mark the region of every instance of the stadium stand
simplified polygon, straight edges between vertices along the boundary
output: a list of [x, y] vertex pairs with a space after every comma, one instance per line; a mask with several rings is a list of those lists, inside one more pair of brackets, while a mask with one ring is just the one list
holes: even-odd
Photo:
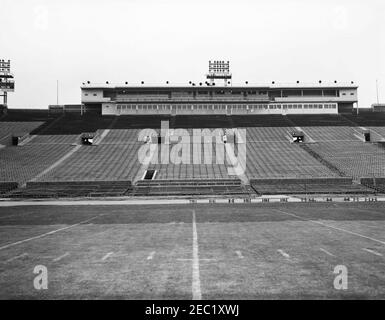
[[47, 144], [31, 145], [27, 145], [15, 147], [7, 147], [0, 150], [0, 181], [11, 182], [17, 182], [22, 184], [32, 179], [44, 170], [53, 164], [70, 151], [73, 147], [69, 145], [53, 145]]
[[273, 141], [269, 142], [249, 142], [247, 145], [247, 166], [246, 174], [249, 179], [256, 178], [294, 178], [329, 177], [333, 177], [337, 176], [336, 173], [325, 166], [304, 150], [297, 144], [281, 141]]
[[361, 178], [360, 181], [361, 184], [365, 186], [374, 190], [379, 193], [385, 193], [385, 178]]
[[1, 121], [0, 124], [0, 144], [8, 146], [12, 144], [12, 136], [15, 134], [20, 135], [22, 136], [27, 135], [32, 131], [42, 125], [45, 122], [38, 122], [40, 121], [32, 122], [24, 122], [20, 121], [8, 122]]
[[385, 149], [379, 148], [375, 145], [368, 143], [357, 141], [328, 141], [326, 142], [321, 142], [307, 145], [311, 150], [329, 163], [336, 167], [343, 175], [357, 179], [361, 177], [372, 176], [381, 177], [385, 177]]
[[60, 181], [62, 182], [29, 182], [26, 184], [26, 188], [21, 188], [11, 192], [6, 196], [10, 198], [48, 198], [71, 197], [100, 197], [121, 196], [129, 194], [132, 189], [131, 181], [96, 181], [98, 182], [86, 181], [66, 182]]
[[132, 195], [139, 196], [191, 196], [195, 195], [204, 196], [212, 196], [216, 195], [223, 196], [235, 196], [233, 195], [248, 197], [254, 192], [245, 187], [239, 179], [187, 179], [183, 180], [142, 180], [137, 182]]
[[118, 118], [113, 127], [113, 129], [142, 129], [146, 128], [159, 129], [161, 126], [161, 121], [169, 121], [171, 124], [171, 117], [166, 115], [122, 115], [118, 117]]
[[[157, 174], [155, 179], [165, 180], [176, 179], [180, 180], [187, 179], [225, 179], [229, 178], [227, 170], [227, 163], [224, 150], [223, 153], [224, 158], [222, 158], [222, 154], [218, 154], [218, 162], [217, 157], [216, 148], [214, 144], [211, 144], [211, 149], [212, 155], [210, 158], [210, 163], [204, 164], [204, 158], [205, 150], [209, 149], [209, 144], [203, 144], [196, 146], [190, 143], [190, 161], [192, 162], [187, 164], [183, 163], [180, 164], [168, 163], [162, 158], [161, 148], [158, 148], [158, 164], [149, 164], [148, 169], [152, 170], [156, 170]], [[198, 165], [193, 163], [193, 150], [200, 147], [201, 149], [201, 161]]]
[[[362, 134], [360, 126], [364, 124], [381, 134], [385, 133], [384, 121], [379, 114], [351, 115], [230, 115], [177, 116], [163, 115], [127, 115], [116, 117], [112, 116], [68, 114], [52, 115], [40, 110], [35, 112], [13, 111], [2, 117], [0, 124], [0, 139], [14, 131], [30, 133], [31, 138], [23, 145], [17, 147], [5, 146], [0, 151], [0, 181], [8, 183], [0, 193], [11, 194], [15, 197], [60, 196], [91, 196], [100, 194], [108, 196], [111, 189], [111, 195], [209, 195], [244, 195], [253, 193], [236, 176], [230, 176], [228, 172], [229, 163], [224, 155], [223, 164], [217, 162], [216, 144], [212, 144], [213, 157], [210, 164], [203, 162], [205, 148], [202, 144], [202, 163], [195, 164], [151, 163], [146, 167], [138, 162], [138, 151], [144, 141], [138, 141], [138, 134], [143, 128], [155, 129], [159, 132], [161, 121], [169, 121], [170, 128], [184, 128], [190, 135], [193, 128], [220, 128], [224, 131], [228, 128], [246, 128], [247, 158], [246, 177], [259, 194], [300, 193], [355, 193], [380, 192], [382, 184], [380, 178], [385, 176], [385, 150], [380, 143], [364, 143], [357, 135]], [[315, 141], [308, 143], [292, 143], [291, 131], [298, 126]], [[92, 133], [96, 142], [93, 146], [80, 146], [80, 136], [85, 133]], [[137, 181], [133, 191], [122, 191], [117, 184], [121, 183], [124, 190], [127, 181]], [[141, 180], [146, 170], [156, 170], [153, 180]], [[376, 183], [365, 180], [361, 184], [353, 183], [362, 177], [376, 177]], [[23, 187], [9, 192], [8, 187], [16, 188], [18, 183]], [[193, 159], [193, 145], [190, 143], [190, 159]], [[160, 147], [156, 156], [161, 160]]]
[[290, 133], [293, 129], [290, 127], [285, 126], [281, 127], [246, 127], [247, 132], [246, 136], [247, 142], [271, 142], [278, 141], [287, 142], [291, 141]]
[[282, 115], [249, 115], [245, 116], [239, 115], [233, 115], [229, 118], [231, 119], [232, 127], [286, 127], [291, 125], [287, 120], [286, 116]]
[[17, 188], [18, 187], [18, 183], [16, 182], [0, 182], [0, 195], [5, 194], [12, 190]]
[[291, 179], [287, 178], [285, 179], [253, 179], [249, 181], [251, 186], [259, 195], [276, 194], [367, 194], [372, 192], [369, 188], [362, 185], [353, 183], [352, 178], [327, 178], [295, 179]]
[[133, 144], [115, 145], [103, 144], [96, 146], [82, 146], [71, 156], [64, 161], [58, 166], [46, 174], [39, 178], [39, 181], [95, 181], [132, 180], [136, 175], [141, 166], [138, 160], [138, 150], [141, 144], [139, 143], [131, 143]]
[[78, 135], [84, 132], [95, 132], [99, 129], [107, 129], [115, 117], [111, 116], [103, 116], [92, 114], [79, 115], [70, 113], [71, 114], [66, 114], [56, 119], [54, 125], [48, 125], [38, 129], [40, 130], [31, 132], [31, 134], [58, 135]]
[[56, 119], [57, 116], [50, 115], [47, 110], [31, 109], [8, 109], [7, 114], [0, 119], [0, 121], [5, 122], [48, 122], [52, 120]]
[[345, 118], [359, 126], [368, 127], [372, 126], [373, 127], [377, 127], [384, 126], [385, 124], [385, 113], [383, 112], [377, 112], [373, 113], [365, 112], [366, 113], [358, 114], [359, 115], [355, 114], [350, 115], [346, 114], [344, 116]]
[[287, 115], [288, 119], [297, 126], [304, 127], [316, 127], [325, 126], [329, 127], [344, 126], [350, 126], [350, 123], [345, 118], [338, 114], [332, 115], [334, 114], [324, 114], [308, 115], [294, 114], [292, 115]]

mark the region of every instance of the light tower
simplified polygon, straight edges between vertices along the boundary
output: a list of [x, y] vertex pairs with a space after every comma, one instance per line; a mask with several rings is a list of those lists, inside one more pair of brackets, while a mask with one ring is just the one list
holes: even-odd
[[229, 61], [220, 61], [216, 60], [212, 61], [210, 59], [209, 64], [209, 71], [206, 77], [210, 81], [210, 85], [214, 85], [214, 80], [216, 79], [220, 79], [224, 80], [224, 86], [227, 86], [228, 84], [232, 85], [232, 75], [230, 72], [230, 65]]
[[10, 60], [6, 60], [0, 59], [0, 92], [2, 93], [0, 96], [4, 97], [3, 98], [3, 105], [6, 109], [7, 105], [7, 93], [9, 92], [13, 92], [14, 90], [14, 79], [13, 75], [10, 71]]

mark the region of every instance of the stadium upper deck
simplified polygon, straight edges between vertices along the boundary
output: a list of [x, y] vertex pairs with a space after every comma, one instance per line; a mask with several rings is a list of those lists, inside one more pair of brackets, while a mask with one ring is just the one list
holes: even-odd
[[131, 85], [127, 83], [123, 85], [105, 84], [93, 84], [88, 82], [81, 86], [81, 99], [86, 111], [96, 111], [106, 115], [135, 114], [225, 114], [229, 115], [234, 114], [334, 114], [347, 112], [351, 113], [354, 106], [358, 101], [357, 94], [358, 87], [352, 82], [348, 84], [325, 84], [321, 82], [314, 84], [279, 84], [273, 83], [267, 86], [245, 84], [241, 85], [226, 85], [218, 86], [211, 83], [192, 83], [188, 86], [162, 85]]

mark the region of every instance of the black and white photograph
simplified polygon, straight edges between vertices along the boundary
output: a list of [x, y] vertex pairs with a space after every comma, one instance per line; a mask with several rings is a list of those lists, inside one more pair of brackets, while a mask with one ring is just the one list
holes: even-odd
[[242, 303], [264, 300], [385, 300], [385, 1], [379, 0], [69, 0], [0, 0], [0, 300], [121, 300], [140, 301], [138, 319], [239, 318], [246, 316]]

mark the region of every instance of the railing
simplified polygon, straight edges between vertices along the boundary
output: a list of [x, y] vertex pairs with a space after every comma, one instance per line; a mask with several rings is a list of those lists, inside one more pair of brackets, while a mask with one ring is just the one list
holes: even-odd
[[167, 97], [150, 98], [146, 97], [136, 98], [121, 97], [117, 96], [116, 99], [117, 102], [129, 102], [162, 101], [267, 101], [265, 102], [270, 101], [268, 97], [246, 97], [242, 96], [234, 97], [230, 96], [214, 97], [204, 97], [200, 96], [193, 98], [195, 97], [181, 97], [181, 96], [169, 98]]

